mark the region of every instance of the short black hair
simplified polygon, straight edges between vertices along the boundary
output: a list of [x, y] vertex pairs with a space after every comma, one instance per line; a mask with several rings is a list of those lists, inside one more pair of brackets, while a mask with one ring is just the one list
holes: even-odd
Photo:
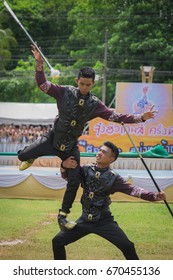
[[119, 155], [119, 151], [117, 146], [111, 142], [107, 141], [106, 142], [105, 141], [103, 145], [111, 149], [112, 153], [115, 158], [115, 161], [117, 159]]
[[94, 69], [90, 68], [92, 67], [84, 66], [86, 67], [82, 67], [79, 71], [78, 76], [78, 80], [80, 77], [87, 78], [92, 78], [93, 82], [95, 79], [95, 73]]

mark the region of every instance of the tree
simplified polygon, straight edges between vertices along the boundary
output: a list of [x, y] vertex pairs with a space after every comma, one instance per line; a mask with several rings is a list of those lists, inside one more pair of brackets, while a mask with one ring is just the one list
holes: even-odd
[[[173, 66], [172, 62], [173, 54], [172, 42], [173, 40], [171, 36], [173, 29], [173, 23], [171, 13], [173, 9], [173, 2], [168, 0], [156, 1], [139, 1], [135, 0], [133, 1], [126, 1], [128, 2], [124, 10], [118, 15], [118, 22], [114, 26], [112, 37], [109, 41], [109, 43], [111, 54], [115, 59], [118, 68], [127, 69], [138, 69], [142, 65], [152, 65], [156, 67], [155, 76], [158, 70], [170, 71]], [[169, 79], [169, 75], [167, 78], [163, 75], [159, 77], [154, 81], [165, 82], [165, 79]], [[115, 62], [111, 65], [114, 69]], [[167, 10], [168, 6], [170, 10]]]
[[173, 7], [173, 2], [170, 0], [146, 0], [140, 1], [136, 0], [116, 1], [109, 1], [101, 0], [92, 1], [88, 0], [84, 2], [79, 0], [69, 13], [69, 18], [73, 23], [73, 31], [70, 37], [72, 44], [71, 56], [74, 61], [94, 65], [96, 60], [103, 61], [104, 37], [105, 28], [108, 30], [108, 69], [107, 73], [108, 79], [108, 83], [116, 83], [116, 81], [128, 81], [137, 82], [141, 81], [140, 65], [153, 65], [157, 68], [154, 75], [154, 81], [161, 82], [169, 81], [172, 76], [172, 60], [173, 50], [172, 45], [173, 19], [172, 15]]
[[[173, 58], [173, 40], [172, 36], [173, 30], [173, 4], [172, 0], [126, 0], [122, 1], [118, 0], [68, 0], [64, 1], [60, 0], [32, 0], [14, 1], [10, 0], [10, 5], [19, 19], [31, 35], [33, 39], [37, 41], [44, 54], [48, 59], [52, 66], [57, 67], [63, 74], [58, 81], [62, 84], [75, 84], [74, 77], [81, 66], [87, 65], [93, 67], [101, 78], [103, 70], [105, 39], [105, 31], [108, 30], [107, 75], [107, 88], [106, 103], [108, 106], [115, 94], [115, 87], [117, 82], [141, 82], [141, 76], [140, 65], [155, 65], [154, 82], [170, 82], [172, 78]], [[18, 83], [23, 83], [22, 79], [28, 79], [24, 72], [30, 68], [26, 61], [30, 62], [29, 56], [31, 52], [30, 43], [26, 36], [0, 1], [1, 14], [0, 19], [1, 30], [11, 29], [18, 44], [18, 48], [3, 48], [3, 51], [11, 51], [11, 62], [3, 66], [9, 72], [8, 74], [17, 78]], [[35, 89], [34, 84], [30, 87], [30, 97], [28, 91], [25, 92], [27, 100], [39, 100], [40, 96]], [[94, 92], [101, 98], [102, 86], [102, 81], [99, 79], [94, 88]]]
[[8, 29], [4, 30], [0, 29], [0, 71], [4, 71], [6, 66], [7, 66], [11, 58], [10, 46], [16, 46], [16, 44], [17, 44], [15, 39], [12, 35], [12, 33], [10, 29]]
[[[52, 1], [54, 0], [29, 0], [31, 1], [25, 0], [21, 1], [11, 1], [10, 5], [16, 15], [22, 24], [31, 36], [34, 41], [37, 41], [38, 45], [42, 48], [42, 51], [46, 57], [50, 60], [51, 64], [54, 64], [64, 62], [68, 64], [68, 55], [69, 50], [67, 40], [71, 32], [72, 25], [69, 23], [68, 25], [67, 16], [68, 12], [71, 8], [75, 0], [68, 0], [64, 1], [60, 0]], [[28, 55], [30, 55], [31, 51], [30, 47], [31, 43], [17, 23], [14, 20], [3, 5], [2, 11], [1, 23], [3, 27], [7, 27], [11, 28], [15, 36], [18, 43], [18, 48], [12, 50], [12, 58], [14, 57], [18, 59], [27, 59]], [[9, 70], [16, 68], [17, 63], [16, 59], [15, 59]], [[0, 6], [2, 5], [0, 1]]]

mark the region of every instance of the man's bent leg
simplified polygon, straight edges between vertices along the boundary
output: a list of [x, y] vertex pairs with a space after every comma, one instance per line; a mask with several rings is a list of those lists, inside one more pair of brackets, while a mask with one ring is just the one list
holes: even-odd
[[77, 191], [80, 183], [80, 179], [79, 174], [80, 169], [79, 165], [74, 169], [70, 169], [68, 170], [68, 174], [67, 181], [68, 179], [67, 186], [63, 199], [62, 206], [62, 210], [66, 212], [66, 213], [70, 213], [70, 208], [71, 208], [76, 196]]
[[52, 240], [52, 246], [53, 250], [54, 260], [66, 260], [66, 253], [65, 246], [71, 243], [76, 241], [82, 237], [88, 234], [85, 230], [81, 228], [81, 225], [77, 225], [74, 229], [69, 232], [69, 230], [65, 229], [65, 228], [58, 233]]
[[79, 186], [80, 181], [79, 180], [79, 166], [78, 166], [74, 169], [69, 169], [70, 177], [68, 173], [68, 180], [67, 186], [63, 199], [62, 205], [62, 209], [60, 209], [58, 216], [58, 222], [61, 229], [64, 227], [65, 227], [70, 230], [71, 229], [75, 227], [76, 223], [71, 221], [69, 221], [65, 218], [67, 218], [67, 214], [70, 213], [70, 208], [71, 208], [76, 196], [77, 191]]
[[23, 150], [18, 151], [18, 159], [22, 162], [19, 168], [20, 170], [24, 170], [31, 166], [36, 158], [46, 155], [57, 155], [58, 157], [58, 152], [54, 149], [52, 147], [52, 132], [50, 132], [45, 135], [39, 140], [36, 141], [30, 145], [25, 147]]
[[67, 172], [67, 187], [63, 198], [62, 207], [60, 210], [58, 217], [58, 222], [61, 229], [64, 227], [65, 227], [70, 230], [71, 229], [76, 225], [76, 223], [68, 221], [66, 218], [68, 213], [70, 213], [70, 208], [71, 208], [76, 196], [77, 191], [80, 183], [80, 178], [79, 174], [80, 170], [80, 154], [78, 149], [76, 148], [72, 154], [70, 155], [73, 156], [74, 156], [78, 164], [76, 168], [74, 169], [68, 169]]
[[139, 260], [139, 258], [136, 252], [134, 245], [128, 238], [121, 228], [118, 225], [115, 221], [111, 221], [107, 223], [98, 227], [98, 230], [97, 227], [95, 233], [101, 236], [109, 241], [121, 250], [123, 254], [127, 260]]

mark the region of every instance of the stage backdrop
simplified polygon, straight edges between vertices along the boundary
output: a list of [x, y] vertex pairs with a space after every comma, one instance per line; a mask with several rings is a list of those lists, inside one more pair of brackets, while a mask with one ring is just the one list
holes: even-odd
[[[138, 124], [126, 124], [128, 131], [135, 143], [139, 148], [139, 152], [144, 152], [159, 144], [163, 146], [171, 156], [173, 153], [173, 87], [171, 84], [139, 83], [117, 83], [116, 90], [116, 108], [117, 112], [129, 114], [141, 114], [150, 109], [154, 105], [155, 105], [154, 109], [158, 111], [154, 119]], [[99, 146], [102, 145], [103, 141], [112, 141], [118, 146], [121, 152], [130, 152], [134, 151], [134, 148], [130, 141], [121, 124], [106, 121], [100, 118], [91, 121], [89, 127], [89, 134], [81, 136], [79, 142], [79, 147], [82, 152], [97, 152]]]

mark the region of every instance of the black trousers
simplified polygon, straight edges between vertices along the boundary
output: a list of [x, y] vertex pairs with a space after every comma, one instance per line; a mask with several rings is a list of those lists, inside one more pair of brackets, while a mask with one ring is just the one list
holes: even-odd
[[62, 211], [69, 213], [75, 198], [79, 186], [80, 180], [79, 176], [80, 164], [80, 153], [77, 146], [76, 146], [68, 153], [62, 152], [57, 150], [53, 148], [53, 139], [54, 133], [55, 132], [51, 131], [46, 134], [39, 140], [34, 142], [34, 143], [29, 146], [26, 146], [22, 151], [21, 149], [18, 153], [18, 157], [20, 161], [27, 161], [31, 159], [35, 159], [42, 156], [54, 155], [59, 157], [62, 161], [66, 159], [70, 156], [74, 156], [78, 164], [76, 168], [74, 169], [68, 169], [67, 172], [67, 187], [63, 198], [62, 207]]
[[[123, 231], [113, 219], [108, 221], [107, 220], [103, 220], [98, 222], [93, 223], [91, 222], [85, 222], [80, 218], [77, 222], [77, 223], [76, 227], [71, 230], [64, 229], [57, 234], [53, 239], [52, 242], [54, 258], [56, 260], [66, 260], [66, 253], [65, 246], [76, 241], [85, 236], [91, 233], [93, 233], [102, 237], [112, 243], [112, 244], [120, 249], [124, 256], [127, 260], [137, 260], [139, 259], [137, 254], [133, 243], [131, 242]], [[91, 254], [93, 254], [92, 253], [92, 249], [91, 250]], [[93, 256], [91, 255], [91, 260]]]

